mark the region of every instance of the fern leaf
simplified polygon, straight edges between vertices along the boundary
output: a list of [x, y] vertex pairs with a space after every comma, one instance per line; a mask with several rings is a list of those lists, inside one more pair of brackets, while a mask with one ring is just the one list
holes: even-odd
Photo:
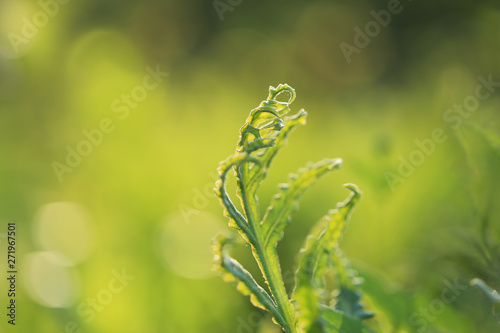
[[215, 270], [223, 274], [223, 279], [226, 281], [238, 280], [237, 288], [244, 296], [249, 296], [252, 304], [257, 307], [268, 311], [273, 315], [275, 320], [281, 325], [285, 324], [281, 314], [278, 310], [273, 300], [265, 290], [259, 285], [248, 271], [243, 268], [239, 262], [229, 256], [224, 250], [224, 246], [228, 243], [229, 239], [223, 235], [219, 235], [214, 241], [213, 246], [213, 251], [215, 255]]
[[324, 287], [323, 278], [324, 273], [329, 266], [330, 254], [334, 252], [343, 233], [346, 227], [350, 212], [359, 200], [361, 195], [358, 189], [353, 185], [344, 185], [351, 191], [351, 195], [343, 202], [338, 204], [336, 209], [330, 210], [313, 228], [313, 230], [306, 240], [306, 244], [300, 253], [298, 269], [296, 273], [296, 289], [305, 284], [321, 289]]
[[264, 248], [275, 247], [278, 242], [282, 239], [284, 230], [290, 219], [292, 213], [298, 205], [298, 201], [303, 193], [319, 178], [327, 173], [340, 167], [341, 163], [340, 159], [329, 160], [328, 159], [300, 170], [298, 175], [291, 175], [289, 184], [281, 185], [279, 194], [275, 195], [267, 211], [262, 223], [262, 229], [264, 237]]

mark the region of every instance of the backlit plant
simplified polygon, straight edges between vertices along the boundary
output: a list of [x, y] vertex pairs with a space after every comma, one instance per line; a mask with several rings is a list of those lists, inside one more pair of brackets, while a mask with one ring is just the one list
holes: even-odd
[[[360, 199], [360, 192], [356, 186], [351, 184], [344, 185], [350, 192], [349, 197], [326, 214], [312, 229], [299, 255], [298, 268], [295, 275], [295, 287], [290, 297], [285, 287], [276, 247], [281, 239], [301, 196], [318, 178], [340, 167], [341, 159], [326, 159], [314, 164], [310, 164], [289, 176], [289, 183], [279, 185], [279, 189], [262, 217], [258, 199], [257, 192], [275, 156], [286, 143], [288, 136], [297, 126], [305, 124], [307, 113], [303, 110], [289, 117], [290, 105], [295, 99], [295, 90], [286, 84], [281, 84], [276, 88], [270, 87], [268, 98], [252, 111], [240, 132], [240, 136], [235, 153], [220, 164], [219, 171], [220, 178], [217, 182], [215, 191], [224, 208], [224, 214], [230, 219], [229, 226], [237, 230], [244, 240], [250, 244], [255, 259], [267, 285], [267, 290], [257, 282], [245, 268], [228, 254], [227, 245], [233, 240], [228, 236], [219, 236], [214, 242], [216, 266], [226, 280], [236, 280], [238, 290], [249, 297], [253, 305], [269, 312], [275, 321], [286, 333], [305, 332], [373, 332], [362, 321], [373, 316], [371, 312], [366, 312], [360, 302], [361, 294], [358, 288], [359, 281], [354, 270], [350, 269], [338, 245], [346, 227], [352, 209]], [[227, 179], [229, 171], [234, 171], [238, 197], [241, 203], [241, 211], [235, 206], [226, 189]], [[324, 276], [333, 270], [337, 281], [335, 290], [328, 290]], [[282, 93], [288, 93], [289, 99], [285, 102], [276, 99]]]

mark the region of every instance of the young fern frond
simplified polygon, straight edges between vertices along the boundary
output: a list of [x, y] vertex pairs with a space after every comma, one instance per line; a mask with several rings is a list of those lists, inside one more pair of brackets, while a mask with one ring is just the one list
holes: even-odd
[[297, 273], [296, 288], [300, 288], [303, 284], [310, 284], [315, 288], [324, 288], [324, 284], [323, 277], [329, 266], [329, 261], [336, 251], [339, 242], [347, 225], [347, 220], [351, 211], [360, 198], [361, 194], [355, 185], [346, 185], [345, 187], [351, 190], [351, 194], [346, 201], [337, 205], [337, 209], [330, 210], [313, 228], [311, 235], [307, 238], [305, 247], [301, 251], [299, 259], [299, 265]]
[[[346, 323], [354, 322], [373, 317], [373, 313], [365, 311], [360, 301], [361, 293], [358, 288], [360, 280], [349, 266], [347, 259], [343, 255], [339, 247], [339, 243], [347, 226], [347, 221], [352, 210], [362, 195], [354, 184], [347, 184], [343, 186], [350, 190], [351, 194], [344, 202], [337, 204], [337, 208], [329, 211], [314, 227], [299, 255], [299, 265], [296, 275], [296, 284], [294, 292], [294, 297], [298, 303], [310, 303], [311, 299], [315, 299], [317, 303], [315, 311], [308, 310], [304, 315], [301, 308], [298, 315], [302, 320], [302, 326], [306, 332], [311, 329], [318, 314], [323, 328], [323, 332], [337, 332], [325, 330], [325, 327], [330, 327], [334, 316], [339, 316], [336, 320], [351, 326]], [[335, 268], [339, 286], [335, 296], [333, 309], [326, 306], [328, 299], [324, 279], [326, 273], [332, 266]], [[363, 326], [360, 321], [362, 331], [338, 327], [339, 332], [369, 332], [368, 328]], [[312, 312], [316, 317], [308, 317]]]
[[[359, 301], [359, 294], [347, 271], [343, 260], [338, 257], [338, 242], [345, 228], [347, 219], [352, 208], [359, 199], [360, 193], [354, 185], [346, 186], [352, 193], [346, 202], [339, 204], [336, 210], [332, 210], [313, 230], [314, 238], [309, 238], [301, 257], [296, 277], [297, 283], [294, 292], [294, 300], [290, 299], [285, 287], [276, 248], [281, 239], [302, 194], [320, 177], [340, 167], [341, 159], [326, 159], [315, 164], [310, 164], [289, 176], [289, 184], [279, 185], [279, 191], [273, 198], [264, 215], [261, 219], [257, 191], [266, 176], [273, 159], [286, 142], [289, 135], [297, 126], [305, 124], [307, 113], [303, 110], [292, 116], [286, 116], [290, 111], [290, 105], [295, 99], [295, 90], [287, 85], [280, 84], [277, 88], [270, 87], [268, 98], [251, 112], [245, 124], [240, 130], [240, 138], [237, 144], [236, 153], [221, 163], [218, 170], [220, 177], [216, 184], [215, 192], [224, 208], [224, 215], [230, 219], [229, 226], [237, 230], [240, 234], [251, 246], [253, 254], [270, 292], [259, 285], [248, 271], [226, 253], [225, 246], [230, 240], [226, 237], [220, 236], [213, 242], [217, 270], [223, 273], [224, 279], [238, 280], [238, 291], [250, 296], [252, 304], [271, 313], [275, 322], [287, 333], [324, 332], [343, 332], [346, 324], [350, 328], [359, 326], [359, 330], [349, 330], [349, 332], [369, 332], [360, 320], [372, 315], [363, 311]], [[333, 265], [336, 269], [339, 277], [340, 292], [336, 301], [337, 307], [332, 309], [325, 304], [323, 277], [327, 269]], [[237, 183], [237, 195], [240, 199], [242, 212], [235, 206], [226, 190], [226, 179], [229, 170], [234, 170]], [[289, 93], [289, 98], [287, 102], [278, 101], [276, 97], [282, 93]]]

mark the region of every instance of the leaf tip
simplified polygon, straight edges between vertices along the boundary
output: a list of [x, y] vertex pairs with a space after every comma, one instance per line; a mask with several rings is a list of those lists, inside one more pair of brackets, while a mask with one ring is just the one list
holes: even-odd
[[343, 184], [343, 187], [357, 194], [361, 193], [360, 192], [359, 187], [357, 185], [350, 183], [345, 183], [347, 184]]

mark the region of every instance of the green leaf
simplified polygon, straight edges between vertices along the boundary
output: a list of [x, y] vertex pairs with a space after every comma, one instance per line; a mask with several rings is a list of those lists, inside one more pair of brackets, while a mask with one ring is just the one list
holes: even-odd
[[[283, 127], [283, 116], [290, 112], [289, 106], [295, 98], [295, 90], [286, 84], [280, 84], [277, 88], [269, 87], [269, 95], [267, 99], [261, 102], [259, 106], [251, 111], [244, 126], [240, 129], [240, 139], [237, 145], [237, 151], [242, 152], [248, 152], [249, 146], [253, 141], [265, 138], [274, 137], [276, 131], [280, 131]], [[276, 101], [276, 97], [283, 92], [288, 92], [290, 95], [289, 101], [285, 102]], [[252, 148], [249, 149], [253, 152]]]
[[305, 246], [300, 250], [299, 265], [296, 275], [296, 289], [303, 285], [310, 285], [316, 288], [324, 288], [323, 276], [329, 266], [330, 256], [335, 250], [345, 230], [351, 211], [361, 197], [361, 194], [356, 186], [351, 184], [346, 184], [345, 187], [351, 191], [350, 195], [344, 202], [337, 204], [337, 208], [329, 211], [313, 228], [311, 233], [307, 238]]
[[295, 308], [297, 312], [297, 325], [299, 329], [303, 332], [313, 333], [314, 332], [322, 333], [321, 327], [318, 322], [318, 318], [320, 313], [320, 298], [316, 290], [309, 285], [303, 285], [297, 290], [295, 290], [294, 294]]
[[[230, 217], [230, 226], [236, 228], [240, 233], [252, 246], [252, 251], [269, 287], [274, 301], [277, 305], [285, 321], [282, 325], [287, 332], [295, 332], [293, 308], [285, 290], [278, 259], [276, 253], [265, 252], [262, 243], [262, 233], [257, 199], [255, 191], [260, 183], [264, 178], [271, 159], [284, 144], [286, 137], [297, 124], [303, 123], [306, 113], [302, 112], [297, 116], [284, 119], [283, 116], [290, 111], [289, 104], [295, 99], [295, 91], [287, 85], [280, 85], [276, 88], [271, 87], [268, 99], [262, 102], [256, 109], [252, 110], [245, 124], [240, 131], [240, 138], [237, 145], [236, 154], [221, 164], [219, 171], [221, 178], [217, 183], [216, 193], [225, 209], [225, 215]], [[225, 188], [226, 174], [232, 168], [236, 171], [237, 185], [237, 194], [241, 201], [243, 213], [239, 212], [229, 198]], [[290, 96], [289, 101], [281, 102], [275, 99], [281, 92], [288, 92]], [[254, 175], [259, 175], [259, 180], [252, 183], [249, 177], [250, 173]], [[290, 120], [288, 127], [283, 122]]]
[[[323, 317], [321, 308], [323, 287], [322, 280], [324, 272], [333, 262], [332, 255], [344, 231], [349, 213], [359, 197], [359, 193], [354, 185], [346, 185], [352, 192], [351, 197], [329, 213], [315, 229], [314, 233], [315, 237], [307, 243], [303, 265], [294, 294], [295, 300], [290, 300], [284, 284], [276, 248], [302, 194], [319, 178], [325, 174], [340, 167], [341, 159], [328, 159], [299, 170], [298, 175], [291, 175], [289, 184], [281, 185], [278, 194], [274, 196], [263, 218], [260, 217], [257, 190], [264, 179], [273, 160], [282, 147], [286, 145], [288, 136], [297, 126], [305, 124], [307, 114], [303, 109], [293, 116], [286, 116], [290, 111], [290, 105], [295, 98], [295, 91], [289, 85], [280, 85], [276, 88], [270, 87], [268, 98], [251, 111], [244, 126], [240, 130], [240, 135], [235, 154], [222, 162], [219, 168], [220, 179], [216, 184], [215, 192], [224, 208], [224, 213], [230, 220], [229, 225], [237, 230], [251, 246], [252, 252], [269, 288], [269, 293], [256, 283], [252, 276], [237, 261], [225, 254], [222, 249], [227, 240], [219, 239], [214, 248], [218, 270], [222, 272], [226, 278], [238, 280], [238, 290], [250, 296], [253, 304], [272, 313], [276, 322], [280, 325], [286, 333], [311, 333], [334, 332], [329, 325], [331, 314]], [[230, 169], [235, 171], [237, 194], [241, 202], [242, 212], [238, 210], [231, 200], [226, 189], [226, 178]], [[289, 93], [288, 101], [278, 101], [276, 97], [282, 93]], [[341, 318], [340, 326], [353, 325], [348, 319]], [[359, 302], [359, 296], [351, 305], [356, 306]]]
[[358, 281], [356, 278], [355, 272], [349, 269], [347, 260], [343, 256], [338, 247], [339, 242], [346, 228], [350, 213], [357, 202], [359, 201], [361, 194], [355, 185], [347, 184], [344, 186], [351, 191], [350, 196], [343, 202], [337, 205], [336, 209], [329, 211], [327, 215], [316, 225], [307, 240], [305, 246], [301, 251], [301, 255], [299, 261], [299, 267], [296, 274], [296, 289], [295, 296], [305, 286], [311, 286], [317, 289], [319, 294], [324, 294], [324, 276], [332, 263], [336, 269], [339, 287], [335, 300], [335, 305], [336, 309], [341, 311], [345, 314], [354, 318], [363, 319], [371, 318], [373, 313], [365, 311], [361, 302], [361, 293], [357, 287]]
[[306, 124], [307, 111], [302, 110], [294, 116], [286, 118], [284, 127], [277, 135], [274, 142], [274, 146], [268, 148], [259, 156], [262, 163], [253, 167], [248, 176], [248, 188], [250, 193], [254, 194], [262, 181], [266, 176], [271, 163], [281, 148], [283, 148], [287, 143], [287, 138], [297, 126]]
[[239, 262], [232, 258], [224, 251], [224, 246], [230, 241], [225, 235], [220, 235], [214, 240], [213, 251], [215, 255], [215, 270], [221, 272], [225, 281], [230, 281], [237, 280], [238, 282], [237, 289], [244, 295], [249, 295], [252, 304], [257, 307], [268, 311], [273, 315], [275, 320], [281, 325], [284, 325], [284, 321], [274, 302], [267, 292], [259, 285], [248, 271], [243, 268]]
[[216, 183], [215, 193], [220, 200], [224, 208], [224, 215], [230, 218], [229, 226], [238, 230], [245, 240], [252, 244], [256, 244], [256, 240], [254, 232], [250, 230], [248, 222], [241, 212], [240, 213], [231, 200], [225, 188], [227, 173], [233, 166], [241, 163], [250, 161], [256, 163], [260, 162], [246, 153], [245, 154], [235, 155], [230, 157], [221, 163], [218, 170], [220, 175], [220, 179]]
[[351, 269], [349, 261], [344, 256], [342, 251], [336, 247], [336, 251], [331, 254], [330, 258], [336, 270], [336, 274], [338, 278], [339, 286], [335, 299], [335, 309], [341, 311], [350, 317], [361, 319], [368, 319], [373, 317], [374, 313], [365, 310], [363, 304], [361, 303], [362, 293], [359, 287], [362, 281], [358, 276], [357, 271]]
[[354, 266], [359, 275], [363, 278], [363, 283], [360, 287], [367, 296], [369, 296], [375, 307], [384, 313], [393, 328], [397, 330], [405, 328], [410, 329], [408, 320], [414, 311], [413, 301], [411, 296], [400, 291], [397, 291], [396, 287], [391, 285], [390, 281], [378, 272], [375, 271], [364, 265], [355, 262]]
[[362, 293], [358, 288], [354, 288], [341, 285], [335, 298], [336, 300], [335, 309], [341, 311], [346, 315], [360, 320], [372, 318], [374, 315], [373, 313], [365, 310], [363, 304], [361, 303]]
[[374, 331], [362, 323], [361, 321], [348, 316], [343, 313], [324, 306], [322, 306], [319, 321], [323, 328], [323, 333], [374, 333]]
[[276, 247], [276, 244], [282, 239], [284, 229], [289, 222], [292, 213], [298, 205], [298, 201], [303, 193], [319, 178], [325, 174], [340, 167], [341, 163], [341, 159], [327, 159], [315, 164], [307, 166], [299, 171], [298, 175], [290, 175], [290, 184], [284, 184], [280, 185], [280, 192], [274, 196], [270, 206], [267, 211], [262, 223], [263, 242], [263, 246], [266, 250], [271, 247]]

